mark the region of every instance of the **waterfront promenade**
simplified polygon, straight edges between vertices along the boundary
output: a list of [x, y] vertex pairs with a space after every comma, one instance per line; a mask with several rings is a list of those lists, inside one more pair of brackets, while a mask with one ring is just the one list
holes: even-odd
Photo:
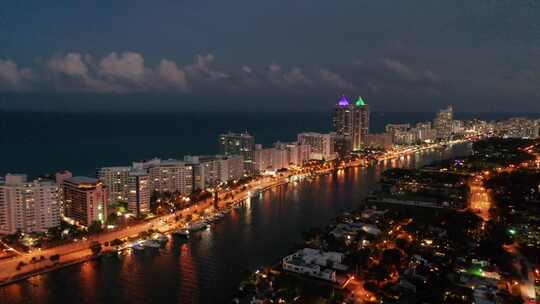
[[[21, 253], [14, 257], [0, 261], [0, 286], [52, 269], [59, 268], [90, 259], [94, 257], [90, 248], [91, 242], [98, 242], [102, 244], [106, 242], [110, 242], [116, 239], [122, 239], [130, 237], [136, 237], [139, 233], [153, 229], [162, 232], [168, 232], [176, 229], [179, 225], [175, 220], [176, 217], [184, 218], [194, 214], [199, 214], [213, 205], [213, 197], [174, 213], [154, 218], [150, 220], [120, 228], [116, 230], [103, 232], [95, 235], [91, 235], [88, 239], [41, 250], [35, 250], [29, 253]], [[218, 208], [223, 208], [232, 203], [245, 200], [250, 192], [255, 192], [260, 191], [286, 183], [290, 174], [286, 174], [283, 176], [269, 177], [265, 177], [252, 181], [246, 185], [245, 189], [236, 191], [233, 197], [225, 199], [228, 193], [223, 193], [219, 195]], [[60, 260], [56, 263], [50, 261], [49, 257], [54, 255], [60, 255]], [[103, 252], [115, 250], [113, 247], [104, 247]], [[18, 266], [21, 262], [28, 264], [18, 269]], [[34, 257], [36, 262], [31, 262]], [[39, 259], [42, 255], [45, 259]]]

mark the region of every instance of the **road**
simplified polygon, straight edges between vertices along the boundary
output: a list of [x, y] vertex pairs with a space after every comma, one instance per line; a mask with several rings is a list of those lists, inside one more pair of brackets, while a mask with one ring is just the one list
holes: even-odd
[[[48, 258], [53, 255], [59, 254], [61, 263], [78, 260], [91, 256], [91, 252], [89, 248], [90, 244], [95, 241], [102, 243], [113, 241], [115, 239], [123, 239], [129, 237], [135, 237], [140, 233], [152, 229], [164, 232], [175, 229], [178, 225], [173, 220], [178, 216], [184, 218], [195, 213], [200, 214], [213, 205], [213, 198], [204, 201], [185, 209], [176, 212], [172, 214], [162, 216], [140, 223], [90, 236], [87, 240], [75, 242], [41, 250], [34, 250], [30, 253], [20, 254], [18, 256], [0, 261], [0, 282], [9, 280], [26, 273], [38, 271], [41, 269], [49, 268], [54, 265]], [[247, 184], [245, 190], [236, 192], [233, 197], [226, 200], [224, 199], [227, 193], [220, 194], [218, 205], [221, 208], [231, 203], [245, 200], [250, 192], [254, 193], [260, 190], [286, 182], [288, 175], [281, 177], [265, 177]], [[16, 269], [20, 262], [28, 263], [28, 265], [19, 270]], [[36, 262], [31, 263], [33, 257]], [[39, 258], [43, 256], [44, 260]]]
[[489, 221], [490, 217], [489, 209], [492, 207], [492, 202], [488, 190], [484, 187], [483, 182], [483, 177], [480, 175], [475, 175], [469, 185], [470, 192], [469, 203], [469, 208], [474, 212], [478, 214], [485, 222]]

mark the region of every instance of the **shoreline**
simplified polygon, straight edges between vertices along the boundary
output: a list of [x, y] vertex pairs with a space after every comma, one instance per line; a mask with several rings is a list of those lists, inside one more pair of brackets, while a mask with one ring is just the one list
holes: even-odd
[[[84, 263], [85, 262], [97, 259], [107, 254], [115, 252], [114, 249], [106, 248], [96, 255], [89, 255], [79, 258], [69, 259], [54, 265], [48, 265], [37, 269], [33, 269], [27, 272], [24, 272], [0, 281], [0, 288], [26, 280], [30, 278], [51, 272], [72, 266]], [[257, 189], [257, 192], [264, 192], [281, 186], [290, 182], [287, 176], [261, 189]], [[223, 207], [247, 200], [244, 198], [239, 200], [235, 200], [228, 202], [222, 201]], [[246, 190], [241, 194], [247, 194], [250, 190]], [[162, 232], [167, 233], [172, 230], [162, 231]], [[326, 174], [330, 172], [325, 172], [321, 174]], [[72, 253], [77, 253], [81, 251], [76, 251]]]
[[[68, 258], [65, 262], [54, 265], [45, 265], [40, 268], [31, 270], [27, 272], [23, 272], [10, 277], [0, 280], [0, 288], [26, 280], [30, 278], [79, 264], [99, 258], [116, 250], [109, 248], [103, 248], [101, 252], [97, 255], [90, 254], [83, 257], [72, 258], [70, 259], [64, 255], [60, 258]], [[270, 184], [258, 189], [256, 185], [251, 189], [247, 189], [238, 194], [242, 198], [229, 201], [223, 200], [219, 202], [220, 208], [225, 208], [230, 205], [246, 200], [251, 191], [255, 190], [256, 193], [263, 192], [282, 186], [291, 182], [290, 177], [293, 175], [288, 175], [277, 179]], [[372, 166], [381, 160], [379, 160], [374, 163], [365, 164], [361, 161], [357, 161], [333, 168], [325, 168], [314, 173], [317, 175], [324, 175], [332, 173], [333, 171], [345, 168], [364, 167]], [[80, 254], [81, 252], [88, 251], [88, 246], [86, 248], [71, 252], [67, 254]], [[405, 155], [412, 152], [410, 151], [405, 152], [398, 155], [393, 155], [389, 159], [399, 158], [401, 155]], [[202, 207], [207, 208], [210, 203], [204, 201], [198, 207]], [[175, 229], [170, 229], [160, 232], [167, 233]], [[187, 209], [179, 211], [180, 214]], [[150, 224], [152, 223], [143, 223], [143, 225]], [[174, 216], [178, 214], [167, 215], [170, 216]]]

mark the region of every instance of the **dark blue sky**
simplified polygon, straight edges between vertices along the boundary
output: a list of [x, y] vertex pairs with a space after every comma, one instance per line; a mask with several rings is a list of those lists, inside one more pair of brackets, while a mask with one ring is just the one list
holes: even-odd
[[82, 110], [125, 111], [198, 108], [203, 109], [325, 109], [334, 102], [339, 94], [362, 95], [375, 110], [431, 111], [446, 104], [454, 104], [459, 111], [495, 111], [540, 112], [540, 5], [538, 1], [506, 0], [449, 1], [445, 0], [354, 0], [190, 1], [7, 1], [0, 6], [0, 109]]

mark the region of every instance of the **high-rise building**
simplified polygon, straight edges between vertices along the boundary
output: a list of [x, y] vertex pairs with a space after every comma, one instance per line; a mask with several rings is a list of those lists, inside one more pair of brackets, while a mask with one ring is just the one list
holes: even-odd
[[371, 148], [382, 149], [388, 149], [392, 147], [393, 146], [393, 142], [392, 135], [389, 133], [382, 133], [378, 134], [368, 134], [368, 139], [367, 146]]
[[45, 232], [50, 228], [56, 227], [60, 225], [60, 204], [58, 200], [58, 188], [53, 180], [38, 179], [30, 182], [27, 181], [26, 175], [18, 174], [7, 174], [4, 180], [0, 180], [0, 234], [12, 234], [18, 231], [27, 233], [38, 232]]
[[311, 147], [308, 145], [304, 145], [297, 142], [288, 142], [290, 143], [282, 142], [276, 142], [274, 145], [275, 148], [287, 151], [286, 152], [287, 165], [301, 166], [310, 159]]
[[272, 171], [284, 168], [288, 168], [291, 166], [301, 166], [310, 159], [311, 146], [300, 144], [296, 142], [289, 143], [277, 142], [270, 148], [263, 148], [260, 144], [256, 145], [254, 161], [254, 167], [257, 172]]
[[178, 193], [184, 195], [189, 195], [193, 190], [193, 169], [192, 165], [186, 162], [172, 159], [168, 160], [155, 160], [149, 165], [148, 170], [152, 188], [152, 191]]
[[453, 107], [449, 105], [447, 109], [443, 109], [438, 112], [436, 117], [434, 121], [434, 127], [437, 133], [437, 139], [448, 139], [451, 137], [453, 129]]
[[64, 171], [57, 172], [55, 175], [55, 181], [58, 188], [58, 199], [60, 203], [60, 209], [61, 215], [64, 215], [65, 207], [65, 203], [63, 187], [63, 181], [68, 178], [72, 178], [72, 174], [71, 172], [67, 170], [62, 170]]
[[253, 163], [255, 172], [261, 172], [274, 170], [280, 168], [274, 168], [273, 163], [274, 165], [273, 159], [276, 149], [272, 147], [273, 148], [263, 148], [261, 144], [257, 144], [254, 154], [254, 161]]
[[130, 170], [128, 178], [128, 188], [129, 190], [127, 198], [128, 208], [129, 212], [134, 214], [138, 217], [142, 216], [150, 211], [150, 205], [151, 191], [152, 193], [150, 178], [148, 172], [141, 170]]
[[436, 131], [431, 127], [431, 123], [429, 122], [419, 122], [414, 129], [416, 139], [421, 142], [432, 141], [436, 138]]
[[255, 140], [253, 136], [246, 132], [244, 133], [234, 133], [230, 132], [225, 134], [221, 134], [219, 138], [219, 151], [221, 155], [239, 155], [243, 157], [244, 163], [244, 168], [247, 173], [252, 173], [253, 169], [253, 162], [255, 146]]
[[107, 191], [109, 198], [109, 203], [122, 202], [127, 202], [129, 193], [129, 174], [133, 167], [127, 166], [118, 166], [116, 167], [102, 167], [97, 170], [97, 176], [100, 181], [107, 187]]
[[224, 183], [241, 178], [244, 173], [244, 166], [243, 157], [238, 155], [231, 155], [227, 156], [221, 155], [216, 155], [214, 156], [185, 156], [184, 160], [193, 167], [193, 185], [194, 189], [204, 190], [205, 189], [214, 187], [222, 183]]
[[355, 103], [356, 110], [353, 116], [354, 121], [353, 138], [353, 149], [357, 150], [361, 148], [366, 145], [367, 141], [367, 135], [369, 134], [370, 118], [370, 114], [369, 105], [365, 103], [363, 99], [359, 96]]
[[151, 193], [151, 186], [148, 172], [146, 170], [128, 166], [117, 166], [115, 167], [103, 167], [98, 169], [97, 175], [99, 180], [107, 187], [108, 199], [110, 204], [122, 202], [127, 203], [127, 207], [129, 212], [137, 216], [141, 216], [149, 211], [149, 204]]
[[335, 107], [332, 117], [332, 125], [333, 131], [337, 134], [337, 138], [341, 138], [339, 141], [340, 150], [348, 149], [348, 139], [350, 139], [351, 150], [358, 150], [365, 146], [367, 138], [367, 134], [369, 134], [369, 119], [370, 115], [368, 106], [360, 96], [354, 103], [350, 103], [348, 99], [343, 95]]
[[89, 226], [93, 224], [93, 222], [99, 222], [102, 226], [106, 223], [108, 212], [108, 196], [106, 188], [102, 182], [96, 179], [87, 177], [72, 177], [64, 180], [63, 185], [64, 197], [66, 206], [65, 215], [80, 224], [85, 226]]
[[337, 155], [334, 150], [334, 143], [332, 134], [324, 134], [313, 132], [308, 132], [304, 133], [297, 134], [297, 140], [299, 144], [304, 145], [310, 145], [310, 159], [327, 160], [331, 160], [335, 159]]

